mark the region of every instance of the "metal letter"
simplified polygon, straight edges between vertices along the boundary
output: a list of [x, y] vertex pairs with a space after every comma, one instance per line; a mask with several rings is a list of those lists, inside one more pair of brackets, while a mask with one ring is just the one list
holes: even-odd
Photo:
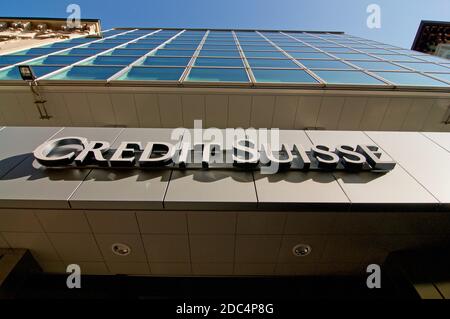
[[142, 146], [141, 142], [126, 142], [121, 142], [121, 143], [114, 153], [110, 160], [111, 167], [131, 167], [135, 165], [135, 151], [142, 151]]
[[47, 141], [39, 146], [34, 150], [33, 154], [37, 161], [41, 164], [47, 167], [68, 165], [72, 163], [76, 155], [75, 151], [62, 155], [49, 156], [55, 149], [62, 146], [71, 145], [75, 145], [82, 146], [82, 148], [86, 148], [88, 144], [88, 139], [81, 137], [65, 137], [61, 138], [55, 139]]
[[110, 143], [102, 141], [91, 141], [79, 154], [75, 159], [76, 166], [82, 166], [92, 164], [98, 164], [99, 166], [108, 167], [108, 161], [104, 158], [103, 154], [107, 152], [110, 147]]
[[252, 168], [257, 166], [259, 162], [259, 153], [255, 143], [253, 141], [246, 139], [242, 139], [237, 141], [233, 147], [233, 157], [232, 155], [234, 165], [238, 167], [245, 168]]
[[169, 143], [159, 142], [148, 142], [139, 160], [139, 165], [142, 167], [155, 167], [168, 165], [172, 163], [174, 155], [175, 149], [173, 145]]
[[341, 145], [337, 147], [336, 147], [335, 151], [338, 156], [342, 158], [342, 161], [345, 168], [349, 170], [356, 171], [361, 170], [366, 162], [366, 158], [361, 154], [357, 152], [355, 152], [353, 147], [345, 145]]
[[382, 153], [377, 151], [380, 149], [376, 146], [360, 145], [358, 145], [356, 151], [357, 152], [363, 154], [366, 158], [366, 160], [372, 168], [372, 169], [379, 170], [384, 170], [386, 171], [391, 170], [395, 167], [396, 163], [394, 161], [384, 160], [380, 160], [381, 154]]
[[323, 145], [316, 145], [311, 148], [314, 157], [317, 159], [319, 167], [325, 169], [335, 169], [337, 165], [339, 162], [339, 156], [331, 151], [330, 152], [328, 147]]
[[301, 166], [300, 167], [300, 168], [305, 170], [309, 169], [311, 162], [311, 161], [308, 155], [304, 149], [302, 145], [293, 144], [293, 150], [294, 152], [297, 156], [297, 158]]

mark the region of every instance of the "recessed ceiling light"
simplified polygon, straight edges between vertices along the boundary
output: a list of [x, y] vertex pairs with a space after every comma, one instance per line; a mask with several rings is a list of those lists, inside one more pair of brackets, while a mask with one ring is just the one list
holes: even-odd
[[131, 249], [128, 245], [121, 243], [116, 243], [111, 246], [112, 251], [115, 255], [122, 256], [126, 256], [130, 254], [131, 253]]
[[302, 257], [309, 255], [312, 249], [311, 246], [310, 246], [306, 244], [298, 244], [293, 247], [292, 251], [295, 256]]

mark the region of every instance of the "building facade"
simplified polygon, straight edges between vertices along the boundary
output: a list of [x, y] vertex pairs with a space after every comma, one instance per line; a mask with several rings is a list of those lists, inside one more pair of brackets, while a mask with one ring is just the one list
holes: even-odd
[[[297, 129], [396, 130], [421, 131], [448, 131], [449, 111], [449, 61], [433, 56], [340, 33], [321, 32], [145, 29], [115, 29], [102, 32], [103, 38], [78, 38], [0, 56], [1, 125], [156, 127], [193, 127], [193, 119], [201, 119], [206, 127], [241, 127]], [[16, 65], [31, 65], [37, 78], [38, 97], [21, 78]]]
[[[450, 238], [450, 131], [450, 62], [437, 57], [337, 32], [119, 28], [103, 31], [100, 38], [85, 36], [0, 55], [0, 248], [29, 248], [45, 272], [64, 272], [67, 264], [78, 263], [84, 273], [173, 276], [324, 275], [365, 273], [368, 263], [382, 264], [388, 254], [398, 250], [449, 246]], [[207, 158], [218, 150], [204, 152], [208, 139], [198, 151], [188, 138], [195, 120], [201, 120], [204, 128], [215, 127], [226, 136], [225, 129], [249, 139], [254, 132], [268, 134], [278, 128], [277, 142], [287, 148], [274, 150], [279, 159], [289, 153], [295, 154], [284, 167], [271, 174], [264, 174], [252, 167], [217, 166], [200, 163], [142, 165], [144, 143], [186, 143]], [[85, 154], [90, 162], [72, 160], [88, 148], [88, 140], [93, 148], [105, 146], [104, 152]], [[33, 82], [23, 81], [19, 65], [31, 66], [36, 78]], [[133, 164], [126, 167], [114, 166], [112, 157], [120, 149], [119, 159]], [[47, 167], [42, 156], [61, 160], [56, 167]], [[263, 154], [267, 146], [257, 138], [254, 148]], [[177, 139], [172, 138], [173, 129], [184, 127]], [[154, 151], [144, 160], [166, 155]], [[70, 163], [65, 163], [70, 150]]]

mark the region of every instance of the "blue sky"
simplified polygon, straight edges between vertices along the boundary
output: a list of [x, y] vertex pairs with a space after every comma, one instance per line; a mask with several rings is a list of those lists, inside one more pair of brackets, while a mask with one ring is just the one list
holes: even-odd
[[[67, 17], [66, 8], [68, 4], [73, 3], [80, 5], [82, 18], [101, 18], [103, 29], [120, 26], [175, 27], [245, 28], [262, 29], [338, 30], [354, 35], [409, 48], [421, 20], [431, 20], [450, 21], [450, 0], [258, 0], [121, 0], [74, 0], [70, 1], [52, 0], [23, 0], [10, 2], [2, 7], [0, 15], [11, 16]], [[366, 7], [373, 3], [381, 7], [381, 29], [369, 29], [366, 25], [367, 16]]]

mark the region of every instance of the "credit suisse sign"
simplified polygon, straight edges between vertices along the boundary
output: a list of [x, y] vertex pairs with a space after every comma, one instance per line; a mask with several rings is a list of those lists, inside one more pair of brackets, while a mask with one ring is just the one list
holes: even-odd
[[176, 144], [154, 141], [123, 141], [116, 149], [112, 149], [109, 142], [103, 141], [90, 141], [86, 138], [72, 136], [59, 138], [47, 141], [36, 148], [33, 153], [36, 160], [42, 165], [48, 167], [83, 167], [151, 169], [155, 168], [190, 169], [212, 169], [216, 168], [227, 169], [260, 170], [264, 173], [270, 174], [283, 170], [345, 170], [353, 172], [362, 171], [384, 172], [392, 170], [396, 164], [392, 159], [385, 159], [379, 148], [373, 145], [340, 145], [332, 149], [325, 145], [317, 145], [307, 148], [298, 143], [291, 145], [283, 144], [275, 148], [268, 144], [262, 144], [258, 145], [249, 139], [240, 139], [235, 141], [229, 149], [221, 149], [220, 145], [212, 143], [205, 143], [193, 146], [181, 140]]

